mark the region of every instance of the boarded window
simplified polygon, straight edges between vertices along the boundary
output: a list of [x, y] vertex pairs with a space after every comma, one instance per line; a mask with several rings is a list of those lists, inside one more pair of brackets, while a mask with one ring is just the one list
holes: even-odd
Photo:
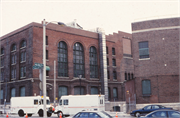
[[150, 80], [143, 80], [142, 83], [142, 91], [143, 95], [150, 95], [151, 93], [151, 84]]
[[59, 98], [64, 95], [68, 95], [68, 91], [67, 87], [63, 86], [60, 86], [58, 91], [59, 93]]
[[91, 94], [93, 95], [94, 94], [98, 94], [98, 87], [91, 87]]

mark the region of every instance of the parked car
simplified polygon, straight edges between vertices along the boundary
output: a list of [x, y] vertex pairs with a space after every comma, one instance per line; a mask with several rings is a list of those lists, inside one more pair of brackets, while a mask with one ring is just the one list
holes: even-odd
[[175, 110], [161, 109], [163, 110], [157, 110], [148, 114], [146, 116], [142, 116], [139, 118], [148, 118], [152, 117], [159, 118], [180, 118], [180, 112]]
[[153, 111], [161, 109], [171, 109], [173, 108], [168, 108], [161, 105], [147, 105], [149, 106], [145, 106], [144, 108], [137, 110], [131, 111], [130, 115], [133, 116], [137, 117], [141, 115], [145, 115]]
[[103, 111], [81, 111], [83, 112], [78, 112], [77, 114], [72, 117], [74, 118], [112, 118], [112, 116], [111, 116], [107, 113]]

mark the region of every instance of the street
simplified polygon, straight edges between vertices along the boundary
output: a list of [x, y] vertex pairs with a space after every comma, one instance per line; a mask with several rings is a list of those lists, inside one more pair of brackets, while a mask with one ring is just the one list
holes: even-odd
[[[129, 115], [130, 114], [125, 114], [122, 112], [117, 112], [118, 114], [118, 118], [136, 118]], [[25, 115], [24, 117], [20, 117], [17, 115], [13, 115], [9, 114], [9, 118], [25, 118]], [[116, 112], [106, 112], [109, 114], [114, 118], [115, 118]], [[31, 115], [33, 116], [28, 118], [42, 118], [44, 117], [39, 117], [38, 114], [33, 114], [35, 115]], [[49, 118], [57, 118], [57, 115], [56, 114], [52, 114], [52, 116], [50, 117], [46, 117]], [[1, 113], [0, 117], [2, 118], [6, 118], [6, 115], [2, 115]], [[72, 118], [72, 116], [68, 117], [65, 118]]]

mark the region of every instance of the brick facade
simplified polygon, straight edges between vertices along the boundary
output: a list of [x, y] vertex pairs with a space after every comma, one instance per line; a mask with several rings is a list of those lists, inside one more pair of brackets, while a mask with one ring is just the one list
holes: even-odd
[[[84, 69], [85, 77], [82, 78], [81, 83], [82, 88], [84, 88], [84, 94], [91, 94], [91, 88], [94, 87], [98, 88], [98, 93], [103, 95], [101, 88], [102, 84], [100, 78], [103, 75], [100, 71], [100, 58], [99, 36], [97, 32], [92, 32], [66, 26], [60, 26], [55, 24], [49, 23], [46, 28], [46, 36], [48, 36], [48, 43], [46, 46], [46, 50], [48, 50], [48, 58], [46, 61], [46, 65], [50, 67], [49, 75], [47, 77], [47, 89], [51, 102], [53, 102], [54, 91], [53, 87], [54, 81], [54, 61], [56, 61], [56, 97], [60, 98], [59, 97], [59, 87], [67, 87], [67, 95], [74, 95], [74, 88], [80, 86], [80, 82], [78, 77], [74, 77], [73, 54], [73, 48], [74, 44], [78, 42], [83, 46], [84, 54]], [[5, 97], [6, 92], [9, 94], [6, 98], [8, 103], [10, 100], [11, 88], [15, 87], [15, 96], [20, 96], [20, 89], [22, 86], [25, 87], [25, 95], [28, 96], [36, 95], [40, 95], [40, 90], [39, 83], [40, 85], [39, 74], [39, 69], [31, 69], [35, 63], [43, 63], [42, 59], [43, 57], [43, 52], [42, 48], [43, 36], [42, 24], [35, 23], [31, 23], [27, 25], [6, 35], [1, 38], [1, 47], [4, 51], [4, 55], [1, 55], [1, 59], [5, 58], [3, 67], [1, 67], [1, 70], [4, 70], [4, 79], [1, 83], [1, 90], [3, 90], [3, 100]], [[125, 100], [123, 79], [121, 74], [123, 62], [123, 36], [127, 37], [131, 37], [131, 34], [126, 33], [122, 32], [118, 32], [117, 34], [113, 34], [112, 37], [106, 36], [106, 45], [109, 49], [109, 54], [106, 55], [109, 59], [109, 64], [108, 68], [110, 73], [110, 77], [108, 80], [108, 86], [110, 89], [110, 96], [109, 100], [114, 102], [113, 92], [113, 88], [117, 88], [117, 98], [114, 99], [117, 101], [123, 101]], [[68, 70], [68, 77], [58, 77], [58, 44], [61, 40], [67, 44]], [[89, 50], [91, 46], [95, 47], [97, 51], [98, 77], [96, 78], [90, 78], [89, 55]], [[17, 56], [16, 64], [14, 65], [11, 64], [11, 46], [16, 43], [16, 51], [14, 52]], [[16, 67], [16, 76], [12, 81], [11, 76], [12, 71], [11, 69], [12, 65]], [[26, 61], [21, 62], [21, 54], [22, 50], [26, 52]], [[21, 68], [23, 66], [27, 67], [26, 68], [25, 76], [22, 77]], [[26, 47], [21, 48], [21, 41], [26, 41]], [[112, 66], [112, 59], [116, 59], [116, 66]], [[113, 71], [116, 71], [116, 80], [113, 79]], [[115, 48], [115, 55], [112, 55], [112, 48]], [[6, 90], [6, 84], [7, 85], [7, 92]], [[130, 72], [133, 73], [133, 71]]]
[[[130, 94], [136, 94], [136, 102], [139, 103], [163, 103], [178, 102], [179, 100], [179, 41], [180, 23], [180, 19], [178, 18], [171, 18], [169, 19], [162, 19], [146, 21], [140, 22], [132, 23], [132, 46], [134, 66], [134, 74], [135, 80], [131, 80], [135, 82], [131, 82], [127, 83], [126, 90], [130, 90], [133, 86], [131, 88], [130, 83], [135, 84], [135, 90]], [[144, 41], [148, 42], [149, 56], [149, 58], [144, 58], [140, 59], [139, 54], [139, 42], [143, 42]], [[142, 80], [146, 80], [150, 81], [151, 93], [147, 95], [143, 94]], [[128, 99], [125, 100], [128, 101]]]

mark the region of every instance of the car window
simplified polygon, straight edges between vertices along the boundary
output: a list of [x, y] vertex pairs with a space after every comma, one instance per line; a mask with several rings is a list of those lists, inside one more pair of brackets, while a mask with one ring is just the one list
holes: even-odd
[[59, 103], [59, 105], [62, 105], [62, 100], [60, 100]]
[[64, 105], [68, 105], [68, 100], [66, 98], [64, 101]]
[[159, 109], [159, 106], [155, 105], [154, 106], [153, 104], [152, 109]]
[[89, 113], [89, 118], [100, 118], [98, 114], [94, 113]]
[[151, 117], [157, 117], [160, 118], [158, 117], [163, 118], [167, 118], [167, 116], [166, 111], [156, 111], [158, 112], [153, 112], [155, 113], [151, 114]]
[[79, 118], [88, 118], [88, 113], [84, 112], [82, 112], [79, 116]]
[[176, 118], [180, 118], [180, 113], [179, 113], [175, 111], [169, 111], [169, 117]]
[[144, 107], [144, 110], [148, 110], [151, 109], [151, 106], [148, 106]]
[[77, 113], [73, 118], [78, 118], [80, 114], [81, 113]]

